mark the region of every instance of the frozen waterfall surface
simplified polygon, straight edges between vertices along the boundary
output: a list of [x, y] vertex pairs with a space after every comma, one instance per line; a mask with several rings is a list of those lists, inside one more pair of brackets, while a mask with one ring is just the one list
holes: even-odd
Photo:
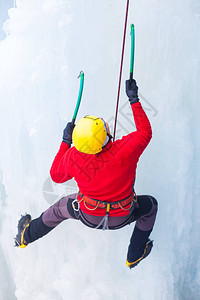
[[[0, 31], [0, 167], [0, 299], [5, 300], [15, 299], [60, 300], [101, 300], [105, 299], [114, 300], [198, 300], [200, 293], [200, 258], [199, 254], [200, 204], [200, 145], [199, 122], [200, 108], [199, 101], [200, 63], [199, 59], [200, 47], [199, 31], [200, 23], [200, 5], [198, 0], [174, 0], [130, 1], [129, 24], [134, 23], [136, 31], [135, 76], [139, 87], [141, 102], [151, 122], [153, 130], [153, 139], [141, 157], [138, 164], [136, 186], [136, 194], [151, 194], [159, 201], [159, 212], [153, 233], [154, 247], [151, 255], [136, 268], [130, 271], [125, 265], [127, 249], [134, 224], [117, 231], [105, 232], [92, 230], [75, 221], [69, 220], [64, 222], [48, 235], [24, 249], [14, 248], [13, 238], [16, 233], [16, 225], [21, 214], [28, 212], [35, 218], [62, 196], [76, 190], [76, 184], [72, 181], [60, 186], [52, 183], [49, 176], [50, 166], [59, 147], [66, 122], [72, 119], [78, 93], [79, 83], [77, 77], [82, 69], [85, 73], [85, 86], [78, 118], [88, 114], [101, 116], [112, 125], [114, 119], [126, 1], [96, 0], [25, 0], [7, 1], [3, 0], [0, 5], [1, 26]], [[129, 77], [130, 39], [128, 28], [124, 61], [123, 77], [120, 101], [117, 139], [134, 129], [133, 120], [125, 93], [124, 81]]]

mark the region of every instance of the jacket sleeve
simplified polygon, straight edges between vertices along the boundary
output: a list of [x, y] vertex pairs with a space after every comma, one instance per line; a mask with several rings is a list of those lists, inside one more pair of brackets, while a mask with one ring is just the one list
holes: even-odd
[[126, 136], [123, 137], [121, 141], [122, 141], [122, 145], [126, 154], [130, 154], [133, 153], [139, 157], [147, 146], [150, 141], [152, 137], [152, 131], [150, 123], [140, 103], [141, 102], [138, 102], [131, 105], [132, 110], [136, 127], [136, 131], [131, 133]]
[[68, 165], [67, 163], [68, 159], [68, 155], [67, 155], [70, 148], [70, 146], [64, 142], [62, 142], [59, 150], [56, 156], [55, 157], [50, 170], [50, 175], [52, 180], [57, 183], [62, 183], [72, 178], [69, 173], [68, 170]]

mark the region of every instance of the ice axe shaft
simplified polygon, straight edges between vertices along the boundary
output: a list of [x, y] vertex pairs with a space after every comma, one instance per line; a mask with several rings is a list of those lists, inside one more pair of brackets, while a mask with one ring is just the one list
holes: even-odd
[[135, 31], [134, 24], [132, 24], [131, 27], [131, 53], [130, 68], [130, 80], [134, 79], [133, 78], [134, 64], [135, 45]]
[[84, 81], [84, 73], [85, 72], [81, 71], [79, 77], [78, 75], [78, 79], [80, 76], [80, 86], [79, 91], [78, 98], [75, 109], [74, 114], [72, 119], [72, 123], [75, 124], [75, 121], [77, 116], [81, 101], [83, 91]]

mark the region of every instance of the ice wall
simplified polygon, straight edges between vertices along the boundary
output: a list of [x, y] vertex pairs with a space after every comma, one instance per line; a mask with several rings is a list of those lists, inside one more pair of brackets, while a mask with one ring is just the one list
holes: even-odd
[[4, 22], [8, 19], [8, 9], [12, 8], [10, 7], [15, 7], [15, 1], [11, 0], [1, 0], [0, 3], [0, 40], [4, 39], [6, 37], [6, 33], [3, 30], [3, 26]]
[[[76, 222], [66, 221], [44, 238], [29, 246], [25, 250], [13, 248], [13, 237], [16, 233], [16, 224], [21, 213], [28, 212], [35, 218], [63, 193], [68, 190], [70, 186], [65, 186], [60, 189], [49, 182], [49, 169], [62, 137], [62, 131], [67, 121], [71, 119], [77, 97], [79, 82], [76, 78], [81, 69], [85, 71], [85, 85], [82, 103], [78, 118], [88, 114], [99, 114], [112, 124], [113, 120], [116, 100], [125, 8], [125, 1], [91, 0], [17, 0], [16, 4], [17, 8], [9, 10], [9, 19], [5, 26], [7, 38], [0, 42], [0, 137], [0, 146], [1, 236], [0, 258], [3, 266], [0, 276], [2, 299], [36, 299], [40, 300], [85, 299], [117, 299], [122, 300], [164, 299], [197, 300], [200, 293], [200, 262], [198, 251], [200, 245], [198, 236], [200, 215], [199, 194], [199, 172], [200, 164], [198, 156], [200, 145], [198, 129], [199, 123], [199, 41], [198, 31], [200, 19], [200, 6], [198, 0], [176, 1], [172, 2], [168, 0], [136, 1], [130, 3], [129, 24], [134, 22], [136, 29], [136, 54], [135, 77], [138, 83], [141, 101], [151, 121], [153, 129], [153, 140], [143, 155], [138, 166], [136, 189], [138, 194], [152, 194], [159, 200], [159, 214], [152, 237], [155, 241], [153, 252], [139, 267], [131, 271], [125, 266], [126, 252], [133, 225], [115, 232], [104, 232], [91, 230]], [[135, 128], [129, 121], [129, 109], [122, 84], [118, 131], [118, 137]], [[129, 35], [127, 35], [123, 81], [128, 77], [130, 46]]]

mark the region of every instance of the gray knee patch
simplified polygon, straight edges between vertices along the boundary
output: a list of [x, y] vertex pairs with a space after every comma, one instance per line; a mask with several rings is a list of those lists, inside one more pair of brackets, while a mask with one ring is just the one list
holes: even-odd
[[150, 196], [148, 196], [151, 200], [154, 205], [158, 206], [158, 202], [157, 201], [154, 197]]
[[137, 220], [136, 224], [137, 228], [143, 231], [147, 231], [152, 230], [152, 229], [154, 225], [158, 208], [158, 203], [156, 199], [154, 197], [148, 196], [150, 198], [152, 202], [152, 207], [151, 211], [147, 214], [143, 216], [139, 219]]

